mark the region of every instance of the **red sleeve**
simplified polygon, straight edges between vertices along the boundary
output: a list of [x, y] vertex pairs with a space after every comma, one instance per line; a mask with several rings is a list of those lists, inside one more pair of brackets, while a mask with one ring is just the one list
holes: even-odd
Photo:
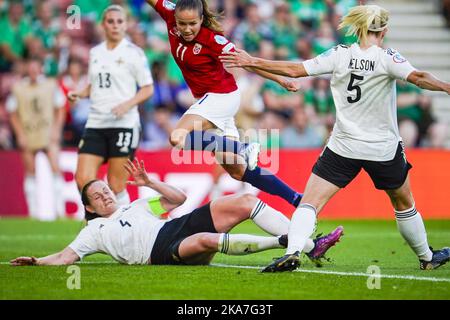
[[155, 6], [155, 9], [162, 18], [163, 19], [167, 22], [173, 19], [174, 19], [175, 4], [171, 2], [168, 0], [158, 0]]
[[[205, 32], [207, 35], [205, 38], [207, 39], [206, 44], [211, 51], [218, 56], [223, 55], [221, 54], [231, 52], [235, 51], [235, 45], [225, 37], [223, 35], [215, 33], [212, 31], [206, 28], [204, 28]], [[202, 35], [203, 39], [204, 35]]]

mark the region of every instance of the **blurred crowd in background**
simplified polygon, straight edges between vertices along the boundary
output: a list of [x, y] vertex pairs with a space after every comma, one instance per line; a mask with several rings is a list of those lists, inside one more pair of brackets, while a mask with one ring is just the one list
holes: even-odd
[[[154, 79], [155, 92], [152, 98], [140, 106], [143, 134], [140, 148], [149, 150], [169, 148], [168, 136], [183, 113], [192, 103], [192, 97], [170, 52], [165, 23], [144, 0], [34, 0], [10, 1], [0, 0], [0, 150], [16, 149], [16, 143], [10, 127], [7, 109], [9, 95], [14, 84], [27, 75], [26, 61], [30, 58], [40, 59], [44, 76], [56, 78], [63, 92], [80, 89], [86, 86], [89, 49], [102, 41], [101, 16], [103, 10], [110, 4], [119, 4], [129, 12], [128, 38], [143, 49], [148, 59]], [[347, 0], [208, 0], [210, 8], [223, 13], [222, 25], [225, 29], [225, 35], [239, 47], [254, 55], [269, 59], [301, 61], [311, 58], [340, 43], [352, 44], [356, 39], [337, 31], [339, 20], [351, 7], [365, 1]], [[277, 84], [241, 70], [233, 70], [242, 94], [242, 104], [236, 120], [244, 138], [249, 129], [265, 129], [266, 134], [258, 137], [260, 141], [266, 148], [316, 148], [324, 145], [335, 120], [335, 110], [329, 84], [329, 76], [302, 80], [302, 90], [297, 93], [289, 93]], [[431, 100], [423, 95], [420, 90], [399, 82], [399, 120], [405, 123], [402, 130], [410, 147], [429, 146], [441, 147], [444, 128], [439, 128], [431, 117]], [[90, 101], [86, 98], [72, 105], [65, 101], [66, 119], [62, 141], [63, 147], [77, 147], [88, 114]], [[70, 5], [77, 5], [81, 12], [80, 28], [73, 28], [69, 18], [78, 11]], [[443, 14], [449, 19], [450, 1], [442, 0]]]

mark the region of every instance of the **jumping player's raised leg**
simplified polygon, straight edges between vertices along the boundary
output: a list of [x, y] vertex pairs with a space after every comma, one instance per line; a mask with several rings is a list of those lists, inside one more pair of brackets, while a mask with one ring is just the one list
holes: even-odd
[[300, 202], [302, 195], [291, 188], [280, 179], [267, 170], [257, 167], [253, 170], [250, 170], [241, 157], [243, 148], [240, 142], [228, 137], [220, 136], [210, 131], [216, 127], [213, 123], [199, 115], [189, 114], [185, 114], [180, 120], [176, 128], [172, 133], [170, 139], [171, 144], [178, 147], [193, 150], [205, 150], [213, 152], [221, 165], [234, 179], [249, 183], [255, 187], [267, 193], [279, 196], [284, 199], [289, 203], [296, 207]]

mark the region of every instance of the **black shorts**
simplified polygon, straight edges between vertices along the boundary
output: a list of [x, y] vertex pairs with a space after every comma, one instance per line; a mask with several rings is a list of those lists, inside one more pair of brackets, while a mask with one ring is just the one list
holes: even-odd
[[213, 223], [210, 208], [210, 203], [196, 209], [188, 214], [168, 222], [161, 228], [156, 238], [151, 254], [151, 264], [158, 265], [180, 265], [184, 264], [180, 259], [178, 250], [181, 243], [184, 239], [192, 235], [203, 232], [213, 233], [217, 233]]
[[139, 142], [139, 129], [119, 128], [113, 128], [101, 129], [87, 128], [85, 131], [79, 144], [79, 154], [91, 154], [101, 156], [106, 160], [115, 157], [127, 157], [133, 159]]
[[362, 168], [368, 173], [377, 189], [382, 190], [390, 190], [397, 189], [403, 185], [407, 177], [408, 172], [412, 168], [411, 164], [407, 161], [402, 141], [400, 142], [393, 160], [380, 162], [364, 160], [360, 160], [343, 157], [333, 152], [327, 147], [319, 158], [312, 170], [314, 174], [341, 188], [345, 188], [357, 175]]

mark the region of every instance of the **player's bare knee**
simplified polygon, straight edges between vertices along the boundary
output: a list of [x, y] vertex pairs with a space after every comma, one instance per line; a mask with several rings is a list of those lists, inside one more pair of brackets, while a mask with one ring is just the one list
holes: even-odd
[[201, 233], [199, 234], [198, 235], [198, 242], [205, 252], [216, 252], [218, 248], [218, 241], [217, 234], [205, 233]]
[[178, 145], [179, 139], [175, 136], [171, 135], [169, 138], [169, 140], [170, 144], [174, 147]]
[[223, 165], [224, 168], [229, 174], [233, 179], [238, 180], [240, 181], [244, 175], [245, 171], [245, 166], [240, 164], [234, 164], [232, 165]]
[[414, 201], [412, 197], [411, 193], [404, 190], [393, 190], [388, 192], [391, 202], [395, 210], [401, 211], [409, 209], [414, 205]]
[[187, 132], [186, 130], [182, 129], [175, 129], [171, 134], [169, 138], [169, 140], [172, 146], [180, 148], [184, 148]]
[[258, 200], [257, 197], [251, 194], [244, 194], [239, 196], [237, 202], [239, 205], [239, 211], [243, 218], [248, 218], [251, 212], [255, 206]]

